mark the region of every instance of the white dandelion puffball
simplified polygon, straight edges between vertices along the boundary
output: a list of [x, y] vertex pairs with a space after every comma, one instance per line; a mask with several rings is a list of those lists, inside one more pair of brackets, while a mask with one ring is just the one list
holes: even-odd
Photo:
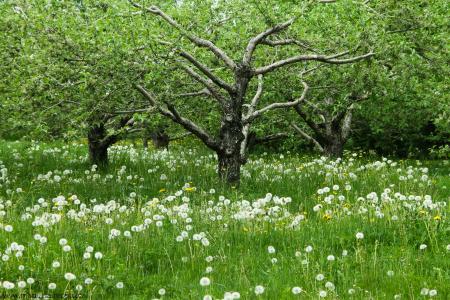
[[268, 253], [270, 254], [274, 254], [276, 251], [276, 249], [272, 246], [268, 246]]
[[319, 297], [321, 298], [325, 298], [327, 296], [327, 292], [323, 290], [319, 291]]
[[257, 285], [254, 290], [254, 291], [256, 295], [260, 295], [263, 294], [265, 289], [264, 288], [262, 285]]
[[427, 288], [422, 288], [420, 292], [421, 295], [423, 296], [427, 296], [429, 293], [429, 289]]
[[319, 281], [320, 281], [324, 280], [325, 276], [323, 274], [319, 274], [316, 276], [316, 280]]
[[72, 273], [66, 273], [64, 276], [64, 277], [67, 281], [71, 281], [76, 279], [76, 276]]
[[335, 289], [335, 285], [331, 282], [326, 282], [325, 287], [330, 290], [331, 290], [331, 291]]
[[207, 286], [211, 285], [210, 284], [210, 279], [207, 277], [202, 277], [200, 280], [200, 285], [204, 287]]
[[357, 234], [356, 232], [356, 239], [358, 239], [359, 240], [364, 238], [364, 234], [362, 232], [358, 232]]
[[116, 284], [116, 288], [119, 289], [123, 289], [124, 285], [123, 282], [117, 282]]
[[294, 295], [300, 294], [302, 292], [302, 288], [298, 287], [293, 287], [292, 290], [291, 290]]

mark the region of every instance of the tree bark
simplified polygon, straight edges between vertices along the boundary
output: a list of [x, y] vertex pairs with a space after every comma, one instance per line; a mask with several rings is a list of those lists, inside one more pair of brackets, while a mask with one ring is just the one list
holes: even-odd
[[344, 148], [345, 141], [341, 139], [334, 137], [335, 138], [328, 140], [323, 146], [325, 156], [326, 155], [330, 157], [336, 157], [334, 158], [342, 157]]
[[238, 149], [231, 155], [227, 155], [223, 152], [217, 153], [218, 157], [218, 174], [221, 180], [226, 183], [232, 186], [239, 186], [240, 180], [240, 170], [242, 163], [240, 153]]
[[[241, 156], [241, 144], [244, 139], [243, 128], [241, 105], [231, 105], [226, 107], [225, 106], [225, 111], [222, 117], [221, 127], [219, 135], [220, 144], [221, 146], [219, 151], [217, 151], [219, 161], [218, 166], [218, 171], [220, 179], [230, 185], [234, 186], [238, 186], [240, 181], [240, 168], [243, 163]], [[231, 100], [234, 103], [241, 101], [238, 97]]]
[[146, 134], [143, 138], [143, 147], [144, 149], [148, 149], [148, 138]]
[[154, 146], [156, 149], [166, 148], [168, 151], [170, 139], [167, 133], [163, 130], [157, 130], [151, 134], [151, 138]]
[[88, 136], [89, 158], [91, 164], [95, 164], [100, 167], [104, 167], [108, 165], [108, 150], [109, 146], [110, 146], [116, 142], [116, 136], [107, 136], [107, 133], [103, 124], [99, 125], [95, 125], [90, 128], [88, 132]]
[[90, 141], [89, 146], [89, 154], [91, 165], [96, 165], [100, 167], [104, 167], [108, 165], [108, 147], [98, 143], [93, 142], [91, 143]]

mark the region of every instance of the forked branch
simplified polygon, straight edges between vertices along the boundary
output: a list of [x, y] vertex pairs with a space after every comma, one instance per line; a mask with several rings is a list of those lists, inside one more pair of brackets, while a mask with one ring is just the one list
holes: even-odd
[[287, 21], [287, 22], [275, 25], [274, 27], [270, 28], [263, 32], [259, 34], [250, 40], [247, 46], [244, 54], [243, 63], [248, 65], [250, 64], [252, 59], [253, 53], [257, 46], [264, 41], [267, 37], [271, 35], [279, 32], [289, 27], [293, 23], [295, 19], [291, 19]]
[[218, 47], [212, 42], [208, 40], [200, 38], [184, 29], [184, 28], [168, 15], [163, 12], [159, 7], [153, 5], [149, 7], [145, 7], [133, 1], [129, 0], [130, 3], [134, 6], [145, 11], [159, 16], [174, 28], [178, 30], [181, 34], [197, 46], [206, 48], [215, 54], [215, 56], [221, 60], [232, 70], [236, 69], [236, 65], [234, 62], [223, 50]]
[[167, 109], [158, 104], [154, 96], [143, 87], [139, 85], [135, 85], [136, 89], [145, 97], [147, 98], [152, 106], [156, 107], [161, 114], [170, 118], [170, 119], [184, 127], [187, 130], [195, 135], [201, 140], [209, 147], [214, 150], [219, 150], [219, 145], [215, 139], [207, 132], [202, 128], [196, 124], [192, 121], [186, 118], [181, 116], [174, 106], [170, 103], [166, 101], [165, 102]]
[[254, 71], [254, 75], [265, 74], [275, 70], [281, 67], [303, 61], [318, 61], [330, 64], [346, 64], [355, 62], [366, 59], [374, 55], [375, 53], [371, 52], [363, 55], [345, 59], [340, 59], [334, 58], [343, 54], [336, 54], [331, 56], [319, 55], [301, 55], [290, 57], [290, 58], [278, 61], [266, 66], [258, 68]]
[[245, 123], [250, 123], [255, 119], [266, 112], [270, 110], [278, 109], [283, 108], [295, 107], [296, 106], [304, 100], [307, 94], [309, 88], [307, 84], [304, 82], [302, 82], [304, 89], [302, 95], [298, 98], [292, 101], [286, 102], [279, 102], [273, 103], [259, 110], [254, 111], [251, 115], [247, 116], [243, 121]]

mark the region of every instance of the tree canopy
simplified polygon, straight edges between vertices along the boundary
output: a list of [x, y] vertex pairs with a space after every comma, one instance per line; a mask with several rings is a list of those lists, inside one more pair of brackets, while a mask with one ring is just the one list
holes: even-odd
[[[223, 125], [231, 115], [237, 114], [241, 123], [236, 130], [241, 131], [229, 145], [247, 141], [249, 137], [286, 133], [287, 138], [278, 144], [297, 150], [304, 149], [311, 140], [319, 149], [326, 144], [320, 132], [326, 129], [327, 120], [346, 119], [344, 144], [349, 139], [347, 146], [403, 155], [446, 144], [450, 136], [448, 88], [446, 82], [448, 71], [448, 1], [353, 1], [281, 1], [195, 0], [173, 1], [32, 1], [1, 1], [0, 6], [0, 29], [5, 33], [0, 41], [0, 107], [2, 118], [0, 133], [2, 138], [70, 139], [86, 136], [90, 128], [101, 125], [105, 130], [103, 139], [113, 136], [118, 139], [140, 124], [169, 124], [171, 119], [186, 129], [194, 123], [201, 131], [192, 132], [213, 148], [214, 135], [222, 145], [228, 135]], [[231, 106], [239, 104], [237, 109], [230, 111], [224, 100], [230, 96]], [[189, 119], [190, 125], [177, 120], [178, 116]], [[144, 88], [154, 100], [141, 96]], [[237, 70], [247, 63], [241, 74], [237, 76]]]

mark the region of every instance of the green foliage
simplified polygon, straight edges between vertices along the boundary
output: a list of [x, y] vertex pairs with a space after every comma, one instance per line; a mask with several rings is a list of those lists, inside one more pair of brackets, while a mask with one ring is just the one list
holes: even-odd
[[[450, 101], [445, 80], [448, 69], [447, 1], [416, 1], [407, 4], [396, 0], [363, 2], [346, 0], [323, 5], [314, 1], [215, 1], [185, 0], [181, 1], [139, 1], [143, 6], [157, 4], [189, 31], [212, 41], [236, 60], [240, 60], [248, 40], [269, 27], [293, 17], [297, 20], [287, 32], [280, 33], [273, 39], [296, 38], [323, 54], [332, 54], [348, 50], [353, 54], [375, 51], [376, 56], [368, 61], [342, 66], [323, 66], [304, 78], [312, 88], [308, 99], [321, 107], [324, 99], [330, 97], [335, 100], [331, 113], [337, 113], [346, 102], [350, 94], [369, 93], [370, 99], [356, 108], [350, 146], [404, 155], [416, 149], [423, 151], [431, 147], [445, 144], [450, 137], [449, 112]], [[221, 65], [220, 61], [204, 49], [197, 48], [159, 18], [140, 12], [125, 1], [1, 1], [0, 6], [0, 30], [5, 33], [0, 43], [0, 83], [1, 137], [12, 139], [27, 137], [42, 139], [73, 138], [85, 135], [85, 128], [112, 112], [145, 108], [148, 104], [134, 91], [133, 84], [141, 82], [161, 100], [171, 100], [180, 112], [213, 133], [219, 126], [218, 104], [205, 97], [184, 98], [172, 96], [203, 89], [178, 70], [174, 62], [176, 47], [182, 47], [210, 67], [214, 73], [229, 81], [233, 75]], [[265, 76], [262, 105], [295, 97], [301, 94], [299, 72], [318, 66], [318, 63], [311, 62], [282, 69]], [[290, 111], [273, 111], [264, 116], [255, 123], [252, 129], [260, 135], [290, 130], [288, 124], [292, 121], [302, 127], [299, 117]], [[257, 49], [254, 65], [260, 66], [310, 50], [296, 46], [276, 47], [262, 46]], [[152, 113], [134, 117], [155, 127], [168, 122]], [[294, 135], [283, 144], [284, 148], [304, 147], [305, 142]], [[251, 82], [248, 102], [256, 89], [256, 82]], [[114, 121], [109, 126], [110, 133], [114, 131]]]

